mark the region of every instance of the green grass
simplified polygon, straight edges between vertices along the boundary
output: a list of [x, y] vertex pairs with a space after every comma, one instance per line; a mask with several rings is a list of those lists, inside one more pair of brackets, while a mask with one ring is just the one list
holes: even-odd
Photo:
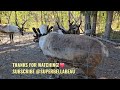
[[[120, 39], [120, 31], [113, 31], [112, 33], [111, 31], [110, 38], [113, 39]], [[98, 32], [97, 35], [99, 37], [103, 35], [105, 33], [103, 32]]]
[[112, 39], [120, 39], [120, 29], [119, 31], [115, 31], [111, 32], [110, 37]]

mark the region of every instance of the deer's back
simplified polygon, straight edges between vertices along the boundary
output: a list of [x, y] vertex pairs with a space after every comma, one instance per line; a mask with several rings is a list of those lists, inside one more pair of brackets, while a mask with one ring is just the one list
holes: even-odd
[[49, 54], [54, 57], [62, 58], [70, 60], [75, 59], [73, 58], [84, 56], [91, 53], [94, 54], [99, 53], [97, 54], [101, 54], [101, 46], [99, 42], [98, 42], [94, 39], [92, 39], [86, 36], [75, 35], [71, 34], [67, 35], [62, 35], [54, 33], [50, 34], [49, 34], [48, 38], [47, 36], [45, 47], [44, 45], [46, 51], [48, 52], [46, 53], [44, 50], [45, 54], [48, 54]]

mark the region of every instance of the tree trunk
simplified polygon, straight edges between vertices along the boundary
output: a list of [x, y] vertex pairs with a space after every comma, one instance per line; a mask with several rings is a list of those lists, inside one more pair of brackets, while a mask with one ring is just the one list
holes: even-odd
[[85, 17], [85, 34], [88, 35], [90, 34], [91, 30], [91, 20], [90, 13], [88, 12], [86, 12]]
[[105, 32], [103, 38], [109, 40], [110, 38], [110, 33], [112, 29], [111, 27], [113, 16], [113, 12], [115, 11], [107, 11], [106, 24], [105, 28]]
[[[84, 31], [82, 28], [82, 12], [80, 10], [80, 27], [79, 27], [82, 31], [83, 33]], [[80, 33], [81, 33], [80, 29], [79, 32]]]
[[2, 23], [1, 16], [0, 18], [0, 25]]
[[44, 10], [43, 13], [43, 20], [44, 24], [47, 24], [46, 16], [46, 12]]
[[56, 15], [56, 19], [59, 24], [61, 24], [59, 14], [58, 16], [59, 11], [55, 11]]
[[41, 10], [41, 24], [43, 24], [42, 12]]
[[68, 11], [68, 19], [69, 29], [70, 27], [71, 20], [71, 16], [70, 13], [72, 12]]
[[62, 11], [60, 12], [61, 16], [61, 22], [64, 26], [64, 24], [63, 21], [64, 23], [63, 18]]
[[93, 11], [93, 18], [92, 31], [92, 35], [95, 36], [96, 36], [96, 28], [97, 16], [97, 11]]
[[18, 21], [17, 16], [17, 12], [15, 10], [15, 23], [18, 27], [18, 24], [17, 19]]
[[2, 22], [2, 10], [0, 13], [0, 25]]

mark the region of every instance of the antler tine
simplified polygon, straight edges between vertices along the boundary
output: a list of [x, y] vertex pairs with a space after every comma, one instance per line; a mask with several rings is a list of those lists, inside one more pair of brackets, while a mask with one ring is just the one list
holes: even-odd
[[82, 20], [78, 26], [80, 27], [82, 23]]
[[24, 26], [27, 21], [26, 19], [22, 24], [22, 28]]
[[71, 25], [75, 22], [74, 21], [69, 24]]
[[61, 29], [59, 24], [60, 23], [56, 22], [58, 26], [59, 29]]

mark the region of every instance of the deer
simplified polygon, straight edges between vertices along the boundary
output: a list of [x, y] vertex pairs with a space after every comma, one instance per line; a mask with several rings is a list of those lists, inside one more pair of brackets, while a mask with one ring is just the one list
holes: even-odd
[[[61, 30], [63, 34], [64, 33], [64, 34], [80, 34], [79, 27], [80, 27], [81, 23], [77, 25], [77, 24], [73, 24], [74, 22], [72, 22], [69, 24], [69, 29], [67, 30], [64, 29], [65, 28], [59, 25], [59, 23], [58, 22], [56, 22], [57, 25], [52, 26], [55, 28], [55, 30]], [[54, 31], [54, 30], [53, 31]]]
[[44, 24], [42, 25], [38, 28], [33, 27], [32, 29], [35, 35], [33, 35], [34, 39], [32, 40], [35, 42], [39, 42], [39, 38], [42, 36], [46, 35], [52, 31], [53, 27], [54, 26], [49, 27], [49, 25], [46, 25]]
[[18, 21], [16, 11], [15, 12], [15, 25], [9, 24], [4, 24], [6, 25], [2, 24], [0, 26], [0, 32], [2, 33], [9, 34], [10, 39], [10, 43], [11, 43], [15, 42], [13, 40], [15, 32], [16, 33], [20, 33], [23, 37], [25, 30], [25, 29], [29, 29], [24, 27], [26, 23], [28, 20], [29, 19], [25, 19], [25, 16], [22, 23], [21, 22], [21, 27], [18, 23]]
[[10, 39], [10, 43], [14, 42], [13, 39], [14, 32], [15, 33], [21, 33], [19, 34], [24, 35], [23, 30], [24, 29], [17, 27], [19, 26], [8, 24], [0, 24], [0, 33], [7, 34], [9, 34]]
[[81, 24], [78, 24], [74, 23], [74, 21], [70, 23], [69, 24], [69, 32], [72, 34], [80, 34], [79, 27], [81, 26], [82, 22], [79, 23]]
[[40, 38], [39, 39], [39, 46], [45, 56], [48, 57], [49, 61], [57, 62], [61, 62], [66, 64], [75, 68], [77, 68], [81, 69], [88, 78], [97, 78], [95, 74], [95, 71], [96, 69], [101, 63], [104, 59], [104, 57], [108, 57], [109, 55], [109, 53], [107, 47], [100, 41], [96, 38], [90, 37], [85, 35], [67, 34], [60, 34], [56, 32], [51, 32], [46, 35], [45, 35]]

